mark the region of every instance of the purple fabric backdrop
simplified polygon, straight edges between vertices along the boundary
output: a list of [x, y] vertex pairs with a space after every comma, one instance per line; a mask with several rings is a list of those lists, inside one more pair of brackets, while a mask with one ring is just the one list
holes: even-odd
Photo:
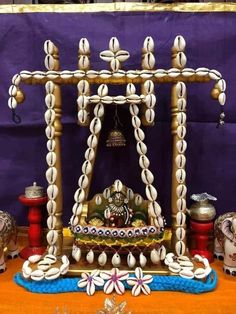
[[[227, 83], [226, 124], [224, 128], [216, 129], [219, 112], [219, 105], [209, 97], [213, 83], [188, 85], [188, 137], [187, 164], [188, 206], [190, 194], [206, 191], [218, 197], [217, 208], [218, 213], [234, 210], [236, 187], [235, 183], [236, 175], [236, 112], [235, 99], [236, 73], [235, 69], [236, 59], [236, 13], [175, 13], [171, 12], [151, 13], [124, 13], [110, 13], [58, 14], [54, 13], [16, 14], [0, 14], [0, 93], [1, 97], [0, 126], [0, 208], [11, 212], [16, 218], [19, 225], [27, 225], [27, 211], [18, 203], [17, 198], [34, 180], [46, 187], [45, 172], [46, 139], [44, 135], [44, 86], [22, 86], [26, 96], [25, 104], [18, 106], [17, 111], [22, 117], [22, 123], [15, 126], [11, 120], [11, 113], [7, 106], [8, 90], [12, 76], [22, 70], [44, 70], [44, 53], [42, 48], [45, 39], [51, 39], [59, 47], [62, 69], [75, 70], [77, 65], [77, 53], [79, 38], [88, 37], [92, 52], [92, 68], [101, 69], [107, 66], [99, 58], [99, 52], [107, 48], [110, 37], [117, 36], [123, 48], [131, 52], [131, 56], [125, 65], [126, 70], [140, 68], [140, 52], [144, 38], [150, 34], [156, 42], [156, 57], [158, 68], [170, 68], [170, 50], [175, 36], [181, 34], [185, 37], [187, 44], [186, 52], [188, 60], [187, 66], [194, 68], [203, 66], [220, 70]], [[126, 108], [120, 110], [120, 117], [125, 129], [127, 147], [115, 151], [105, 147], [106, 136], [112, 125], [113, 108], [108, 108], [101, 138], [91, 195], [102, 190], [117, 178], [121, 178], [125, 183], [136, 191], [144, 194], [144, 188], [141, 182], [137, 155], [129, 116]], [[171, 145], [170, 122], [170, 85], [161, 85], [156, 86], [158, 101], [156, 111], [156, 123], [154, 127], [146, 129], [146, 141], [149, 146], [148, 155], [151, 162], [151, 168], [156, 176], [155, 183], [159, 192], [159, 199], [166, 217], [170, 216]], [[62, 140], [63, 144], [63, 166], [64, 210], [63, 219], [66, 225], [70, 217], [74, 193], [81, 170], [88, 131], [76, 125], [76, 87], [62, 86], [64, 132]], [[112, 94], [123, 92], [124, 88], [114, 87]]]

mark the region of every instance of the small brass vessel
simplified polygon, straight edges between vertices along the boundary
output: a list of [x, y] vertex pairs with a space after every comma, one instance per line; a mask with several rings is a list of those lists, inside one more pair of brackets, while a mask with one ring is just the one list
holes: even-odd
[[208, 201], [215, 201], [218, 199], [217, 198], [207, 193], [202, 193], [200, 194], [193, 194], [190, 198], [196, 202], [192, 204], [192, 206], [187, 211], [190, 216], [193, 220], [200, 221], [209, 221], [213, 220], [216, 214], [216, 212], [215, 207]]

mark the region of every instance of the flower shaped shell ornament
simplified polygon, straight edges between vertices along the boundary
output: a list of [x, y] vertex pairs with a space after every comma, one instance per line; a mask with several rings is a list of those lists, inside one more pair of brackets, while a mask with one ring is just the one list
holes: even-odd
[[129, 271], [121, 271], [117, 268], [113, 268], [110, 272], [105, 271], [100, 273], [101, 278], [105, 279], [107, 281], [104, 286], [104, 292], [107, 294], [113, 293], [114, 288], [117, 294], [121, 295], [124, 293], [125, 289], [124, 285], [123, 285], [122, 281], [127, 280], [129, 275], [128, 272]]
[[141, 268], [139, 267], [138, 266], [135, 270], [135, 277], [132, 277], [127, 280], [127, 283], [131, 286], [133, 286], [132, 290], [132, 294], [133, 296], [137, 296], [142, 292], [146, 295], [150, 294], [151, 291], [149, 286], [147, 285], [153, 281], [153, 277], [151, 275], [147, 275], [143, 276], [143, 272]]
[[104, 280], [101, 278], [99, 276], [100, 271], [96, 269], [91, 272], [91, 274], [87, 273], [82, 273], [81, 275], [82, 279], [78, 282], [78, 287], [82, 288], [86, 287], [86, 291], [88, 295], [92, 296], [95, 292], [96, 288], [96, 286], [103, 286], [104, 284]]

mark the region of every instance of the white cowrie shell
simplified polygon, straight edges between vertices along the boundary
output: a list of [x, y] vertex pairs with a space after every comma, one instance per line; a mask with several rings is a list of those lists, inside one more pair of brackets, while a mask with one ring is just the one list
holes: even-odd
[[137, 142], [142, 141], [144, 141], [145, 137], [145, 135], [143, 131], [141, 130], [143, 129], [138, 128], [134, 130], [134, 135]]
[[114, 189], [115, 187], [116, 192], [120, 192], [122, 190], [123, 186], [122, 182], [119, 180], [115, 180], [114, 185]]
[[138, 77], [139, 75], [139, 71], [132, 70], [128, 70], [126, 73], [126, 76], [129, 78], [133, 79]]
[[94, 261], [94, 253], [92, 249], [90, 249], [86, 256], [86, 259], [89, 264], [92, 264]]
[[120, 50], [116, 52], [115, 56], [116, 58], [119, 62], [123, 62], [127, 60], [130, 56], [129, 52], [124, 50]]
[[121, 264], [121, 260], [120, 255], [116, 252], [113, 256], [111, 262], [114, 267], [119, 267]]
[[131, 252], [130, 251], [127, 257], [127, 263], [129, 267], [129, 268], [133, 268], [134, 267], [136, 263], [136, 259], [135, 258]]
[[144, 89], [147, 95], [148, 94], [153, 93], [154, 91], [154, 83], [150, 80], [146, 80], [144, 84], [143, 85]]
[[178, 126], [177, 129], [177, 136], [181, 139], [183, 139], [186, 135], [186, 127], [182, 125], [180, 126]]
[[181, 184], [176, 188], [176, 193], [178, 198], [182, 198], [186, 196], [187, 188], [185, 185]]
[[149, 52], [145, 54], [144, 54], [142, 62], [142, 65], [143, 69], [152, 70], [154, 68], [155, 64], [155, 58], [153, 54], [154, 53]]
[[182, 70], [182, 75], [185, 77], [190, 77], [194, 75], [195, 74], [195, 70], [191, 68], [186, 68]]
[[80, 95], [77, 99], [77, 103], [80, 109], [86, 109], [87, 105], [88, 105], [89, 101], [88, 97], [84, 95]]
[[132, 189], [130, 188], [128, 188], [127, 192], [127, 196], [128, 200], [132, 200], [134, 198], [134, 194]]
[[20, 84], [21, 78], [19, 74], [15, 74], [12, 79], [12, 84], [16, 85], [17, 86]]
[[45, 279], [48, 280], [53, 280], [59, 277], [60, 275], [60, 269], [59, 269], [55, 267], [50, 269], [46, 272], [45, 277]]
[[135, 104], [131, 104], [129, 107], [130, 112], [132, 116], [137, 116], [139, 112], [139, 109], [137, 105]]
[[28, 267], [29, 267], [30, 263], [27, 259], [23, 264], [22, 266], [22, 270]]
[[88, 185], [89, 182], [88, 177], [88, 176], [84, 174], [82, 175], [81, 175], [78, 181], [78, 186], [81, 188], [85, 189]]
[[166, 254], [165, 263], [167, 265], [168, 265], [174, 261], [174, 253], [170, 252], [171, 253]]
[[95, 202], [97, 206], [98, 204], [98, 206], [102, 204], [102, 199], [100, 195], [98, 195], [97, 197], [96, 195]]
[[52, 126], [50, 125], [46, 127], [45, 132], [46, 135], [48, 139], [53, 139], [55, 134], [55, 128]]
[[47, 271], [51, 266], [52, 265], [48, 263], [43, 260], [39, 262], [37, 266], [38, 269], [43, 271]]
[[47, 203], [46, 208], [47, 206], [47, 210], [49, 215], [53, 215], [55, 214], [57, 205], [55, 201], [53, 200], [49, 200]]
[[67, 79], [65, 80], [72, 78], [73, 76], [73, 72], [72, 72], [68, 70], [65, 70], [60, 72], [60, 77], [63, 79]]
[[185, 83], [182, 82], [178, 82], [176, 85], [176, 91], [177, 95], [180, 99], [180, 97], [185, 97], [186, 93], [186, 87]]
[[54, 152], [48, 152], [46, 156], [46, 160], [48, 165], [49, 166], [51, 167], [55, 165], [56, 161], [56, 153]]
[[72, 257], [77, 261], [75, 262], [79, 262], [79, 261], [81, 257], [81, 249], [78, 247], [73, 245], [72, 252]]
[[87, 142], [88, 147], [94, 149], [98, 144], [98, 140], [96, 135], [92, 134], [88, 137]]
[[86, 73], [86, 75], [87, 77], [92, 79], [98, 77], [99, 73], [98, 71], [90, 70], [89, 69]]
[[147, 263], [147, 259], [145, 255], [141, 252], [139, 256], [139, 262], [141, 267], [144, 268], [145, 267]]
[[46, 81], [45, 88], [45, 89], [48, 94], [52, 94], [53, 93], [55, 89], [55, 85], [52, 81], [48, 81], [47, 83]]
[[44, 43], [44, 52], [47, 54], [53, 54], [55, 46], [51, 40], [46, 40]]
[[52, 94], [47, 94], [45, 98], [45, 103], [48, 108], [53, 108], [55, 105], [55, 96]]
[[48, 217], [47, 221], [47, 225], [50, 230], [53, 229], [55, 229], [56, 224], [57, 220], [55, 216], [56, 215], [52, 215]]
[[206, 272], [204, 268], [197, 268], [194, 272], [194, 277], [198, 279], [202, 279], [206, 277]]
[[146, 155], [147, 151], [147, 146], [141, 141], [139, 141], [136, 146], [137, 151], [139, 155]]
[[32, 73], [28, 71], [24, 70], [20, 72], [20, 77], [23, 79], [27, 79], [32, 77]]
[[179, 125], [180, 126], [181, 126], [185, 125], [186, 121], [187, 118], [185, 113], [183, 112], [181, 112], [177, 114], [177, 121]]
[[210, 265], [208, 259], [204, 257], [202, 261], [203, 261], [203, 263], [206, 268], [210, 267]]
[[128, 95], [135, 94], [136, 90], [135, 85], [131, 83], [129, 83], [126, 88], [126, 95]]
[[152, 263], [154, 264], [158, 264], [160, 261], [160, 256], [159, 252], [155, 249], [153, 249], [150, 253], [150, 258]]
[[52, 55], [48, 54], [45, 56], [44, 63], [44, 64], [47, 70], [54, 70], [55, 65], [55, 61]]
[[51, 264], [52, 264], [56, 263], [57, 259], [54, 255], [50, 254], [46, 254], [48, 255], [45, 255], [43, 260]]
[[102, 127], [100, 118], [95, 117], [95, 119], [94, 117], [90, 124], [90, 132], [93, 134], [98, 134], [100, 132], [101, 128]]
[[15, 109], [17, 106], [17, 102], [15, 98], [14, 97], [10, 97], [8, 100], [8, 107], [11, 109]]
[[161, 208], [159, 204], [155, 201], [154, 202], [150, 202], [148, 205], [148, 212], [149, 216], [155, 218], [159, 216], [160, 216], [161, 212]]
[[58, 193], [58, 187], [54, 184], [50, 185], [49, 185], [47, 189], [47, 194], [49, 198], [53, 200], [57, 197]]
[[187, 147], [187, 142], [184, 140], [178, 140], [176, 144], [176, 147], [178, 151], [178, 153], [182, 154], [186, 151]]
[[209, 69], [208, 68], [200, 67], [202, 68], [197, 68], [196, 71], [196, 75], [201, 77], [205, 76], [209, 74]]
[[165, 224], [164, 220], [162, 216], [160, 216], [154, 219], [154, 224], [155, 224], [157, 228], [164, 228], [164, 224]]
[[163, 69], [159, 69], [157, 70], [156, 70], [154, 75], [156, 76], [154, 77], [160, 78], [165, 77], [167, 75], [167, 71]]
[[221, 106], [222, 104], [222, 107], [225, 103], [226, 99], [226, 94], [223, 92], [219, 94], [218, 99], [218, 100]]
[[103, 196], [106, 200], [107, 199], [110, 197], [110, 190], [111, 189], [107, 188], [103, 191]]
[[142, 204], [143, 200], [142, 196], [138, 194], [135, 196], [135, 205], [138, 206]]
[[109, 49], [113, 52], [115, 53], [116, 52], [119, 50], [120, 50], [120, 45], [118, 39], [116, 37], [112, 37], [109, 42]]
[[145, 155], [140, 155], [139, 160], [139, 164], [142, 169], [144, 169], [149, 167], [150, 163], [148, 159]]
[[14, 97], [15, 95], [16, 97], [17, 91], [17, 87], [15, 85], [11, 85], [8, 91], [9, 95]]
[[79, 42], [79, 53], [82, 54], [88, 54], [90, 51], [89, 40], [88, 42], [87, 38], [81, 38]]
[[103, 267], [107, 262], [107, 255], [104, 251], [99, 255], [98, 260], [99, 265]]
[[167, 72], [169, 77], [174, 78], [180, 75], [181, 71], [180, 73], [180, 69], [176, 68], [170, 68]]
[[100, 54], [100, 57], [103, 61], [110, 62], [112, 61], [114, 57], [115, 57], [114, 52], [113, 52], [109, 50], [104, 50], [106, 51], [102, 51]]
[[179, 274], [182, 278], [189, 279], [190, 279], [194, 278], [194, 274], [191, 270], [185, 269], [184, 269], [180, 271]]
[[111, 71], [106, 70], [102, 70], [99, 72], [99, 76], [102, 78], [106, 79], [110, 78], [112, 74]]
[[68, 271], [69, 269], [69, 265], [62, 264], [60, 267], [60, 273], [61, 275], [65, 275]]
[[78, 119], [80, 123], [84, 124], [86, 121], [88, 117], [88, 112], [86, 110], [82, 109], [81, 108], [78, 112]]
[[181, 227], [178, 227], [175, 232], [176, 236], [178, 240], [184, 240], [186, 233], [185, 229]]
[[187, 269], [192, 270], [194, 268], [194, 264], [190, 261], [180, 261], [179, 263], [181, 268], [183, 269]]
[[47, 71], [46, 74], [47, 78], [51, 80], [53, 80], [59, 77], [59, 75], [60, 77], [59, 72], [55, 71]]
[[154, 52], [154, 42], [152, 37], [151, 36], [147, 36], [149, 37], [146, 37], [143, 44], [143, 48], [144, 52]]
[[160, 256], [160, 260], [164, 260], [166, 256], [166, 249], [163, 244], [159, 249], [158, 251]]
[[56, 230], [50, 230], [47, 234], [46, 239], [47, 237], [47, 242], [51, 245], [53, 245], [57, 242], [58, 238], [58, 234]]
[[101, 98], [101, 102], [104, 104], [109, 104], [113, 103], [113, 97], [109, 96], [105, 96]]
[[49, 109], [47, 110], [46, 111], [44, 116], [45, 118], [45, 122], [48, 124], [52, 124], [54, 122], [56, 115], [54, 110], [53, 109]]
[[176, 219], [177, 225], [182, 226], [185, 224], [186, 220], [186, 214], [185, 214], [182, 212], [178, 212], [176, 216]]
[[122, 104], [126, 103], [126, 97], [122, 96], [115, 96], [113, 99], [115, 104]]
[[98, 96], [103, 97], [107, 95], [108, 93], [108, 88], [106, 84], [102, 84], [98, 87], [98, 91], [97, 89]]
[[87, 95], [89, 91], [89, 85], [88, 81], [84, 80], [81, 80], [77, 85], [77, 87], [79, 94], [83, 95]]
[[132, 116], [132, 123], [133, 127], [137, 129], [140, 128], [141, 124], [141, 119], [140, 121], [139, 117], [135, 116]]
[[186, 248], [185, 243], [182, 241], [177, 241], [175, 246], [176, 254], [179, 256], [184, 255]]
[[40, 260], [42, 255], [34, 254], [36, 255], [31, 255], [28, 259], [29, 262], [34, 264], [35, 263], [36, 263]]
[[152, 123], [154, 122], [155, 116], [155, 111], [152, 109], [147, 109], [145, 112], [145, 118], [147, 122], [151, 124]]
[[173, 273], [179, 273], [179, 272], [181, 269], [180, 265], [176, 262], [173, 262], [168, 265], [169, 270]]
[[141, 99], [139, 95], [135, 94], [130, 94], [132, 95], [128, 95], [126, 100], [128, 101], [126, 102], [137, 104], [141, 102]]
[[175, 161], [177, 167], [180, 168], [184, 168], [186, 163], [186, 157], [182, 154], [180, 154], [176, 156]]
[[92, 165], [90, 161], [86, 160], [83, 164], [82, 166], [82, 170], [83, 174], [84, 174], [88, 175], [92, 170]]
[[95, 118], [96, 117], [100, 118], [103, 117], [104, 113], [104, 105], [100, 103], [99, 103], [95, 106], [94, 111]]
[[46, 178], [49, 184], [51, 184], [55, 183], [57, 176], [57, 169], [54, 167], [49, 167], [51, 168], [47, 169], [46, 174]]
[[84, 201], [85, 197], [85, 190], [81, 188], [77, 189], [77, 190], [74, 195], [74, 198], [75, 202], [80, 203]]
[[151, 185], [147, 185], [145, 189], [146, 195], [148, 199], [148, 200], [153, 201], [155, 201], [157, 197], [157, 192], [155, 188], [150, 184]]
[[182, 255], [184, 256], [179, 256], [177, 259], [178, 262], [180, 263], [184, 261], [187, 262], [185, 261], [190, 261], [190, 258], [187, 256], [186, 256]]
[[183, 111], [186, 110], [186, 104], [187, 106], [186, 99], [184, 98], [179, 98], [177, 101], [177, 107], [179, 111]]
[[[73, 72], [75, 73], [73, 74], [75, 78], [79, 78], [80, 79], [84, 77], [85, 75], [85, 71], [81, 70], [77, 70]], [[92, 71], [87, 71], [87, 73], [86, 73], [89, 78], [88, 73]]]
[[44, 272], [41, 270], [34, 270], [36, 271], [32, 271], [30, 276], [32, 280], [36, 281], [40, 281], [44, 279]]
[[93, 160], [95, 156], [95, 152], [93, 148], [88, 148], [85, 153], [85, 159], [91, 161]]
[[177, 169], [176, 174], [176, 178], [178, 183], [184, 183], [186, 178], [186, 173], [184, 169]]
[[113, 58], [110, 63], [110, 66], [112, 71], [116, 72], [120, 69], [121, 65], [119, 60], [117, 58]]
[[147, 169], [143, 169], [141, 173], [141, 177], [144, 184], [148, 185], [153, 183], [154, 179], [154, 177], [151, 171]]
[[160, 217], [156, 218], [154, 218], [153, 221], [154, 226], [158, 229], [160, 229], [160, 227], [161, 227], [159, 223], [159, 219]]
[[89, 68], [90, 64], [90, 63], [89, 59], [87, 55], [81, 55], [79, 58], [78, 64], [79, 68], [79, 69], [83, 70], [87, 70]]
[[222, 93], [223, 92], [226, 90], [226, 81], [224, 79], [220, 79], [216, 84], [216, 85]]
[[216, 70], [213, 69], [209, 71], [209, 75], [211, 79], [216, 80], [218, 80], [222, 78], [222, 76], [220, 72]]
[[104, 216], [107, 220], [108, 219], [111, 217], [111, 212], [109, 208], [106, 208], [104, 211]]
[[82, 212], [83, 208], [83, 204], [82, 203], [78, 204], [80, 203], [75, 203], [73, 206], [72, 211], [75, 216], [80, 216], [80, 215]]
[[146, 95], [145, 99], [145, 103], [147, 107], [152, 109], [153, 108], [155, 107], [156, 103], [156, 98], [155, 94], [151, 94], [153, 93]]
[[68, 257], [65, 255], [63, 255], [62, 258], [62, 263], [65, 265], [69, 265], [70, 263]]
[[79, 220], [78, 216], [74, 215], [72, 215], [71, 219], [70, 217], [70, 222], [71, 226], [75, 227], [76, 226], [79, 224]]
[[178, 211], [185, 211], [186, 209], [186, 200], [183, 198], [179, 198], [176, 202], [177, 207]]
[[174, 41], [174, 45], [173, 45], [176, 50], [179, 51], [184, 51], [186, 46], [186, 43], [184, 37], [180, 35], [176, 36], [176, 37]]
[[187, 59], [185, 53], [181, 52], [178, 52], [175, 59], [176, 65], [178, 68], [182, 68], [186, 65]]

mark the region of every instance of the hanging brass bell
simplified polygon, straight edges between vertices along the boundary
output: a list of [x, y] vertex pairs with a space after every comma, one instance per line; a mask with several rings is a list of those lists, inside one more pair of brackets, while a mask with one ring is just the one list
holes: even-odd
[[109, 147], [119, 147], [126, 146], [126, 140], [122, 131], [117, 128], [114, 128], [109, 132], [107, 141], [106, 142], [106, 146]]

